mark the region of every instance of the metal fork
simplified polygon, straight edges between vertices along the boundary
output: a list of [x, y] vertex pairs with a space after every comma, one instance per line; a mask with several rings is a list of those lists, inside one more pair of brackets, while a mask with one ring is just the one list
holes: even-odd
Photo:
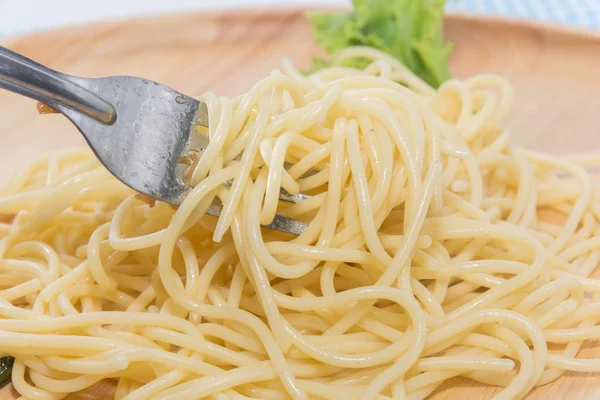
[[[174, 205], [179, 205], [192, 188], [184, 182], [184, 174], [188, 167], [188, 156], [190, 151], [202, 152], [209, 144], [208, 136], [197, 132], [198, 127], [208, 127], [208, 110], [204, 103], [159, 83], [137, 77], [117, 76], [98, 78], [84, 78], [67, 75], [50, 69], [19, 54], [0, 46], [0, 87], [39, 101], [61, 112], [77, 127], [101, 163], [119, 180], [137, 192]], [[308, 224], [277, 214], [274, 220], [266, 228], [300, 235]], [[295, 202], [309, 197], [302, 194], [292, 195], [282, 192], [280, 197], [282, 201]], [[219, 217], [222, 206], [217, 198], [206, 213]]]

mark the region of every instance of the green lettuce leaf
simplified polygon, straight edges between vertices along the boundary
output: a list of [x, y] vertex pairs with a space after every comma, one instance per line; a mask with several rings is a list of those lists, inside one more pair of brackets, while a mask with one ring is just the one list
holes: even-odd
[[[354, 11], [347, 13], [327, 13], [319, 12], [309, 13], [308, 17], [315, 28], [314, 35], [316, 42], [332, 55], [350, 46], [364, 45], [379, 49], [398, 59], [418, 76], [435, 88], [451, 77], [448, 66], [448, 57], [452, 49], [451, 44], [444, 41], [443, 34], [443, 13], [445, 0], [353, 0]], [[371, 61], [363, 59], [348, 60], [345, 66], [363, 68]], [[328, 65], [328, 61], [321, 59], [314, 59], [312, 71], [318, 70]]]
[[11, 379], [12, 368], [14, 362], [14, 358], [10, 357], [4, 357], [0, 359], [0, 388], [6, 385]]

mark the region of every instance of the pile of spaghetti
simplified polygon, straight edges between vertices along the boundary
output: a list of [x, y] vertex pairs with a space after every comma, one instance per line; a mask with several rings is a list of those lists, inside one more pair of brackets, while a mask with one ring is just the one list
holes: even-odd
[[[500, 124], [511, 104], [511, 87], [504, 79], [486, 74], [462, 81], [450, 79], [435, 91], [391, 57], [368, 48], [350, 48], [338, 54], [335, 65], [305, 77], [287, 63], [236, 99], [204, 95], [210, 114], [210, 142], [191, 174], [194, 189], [177, 209], [165, 204], [149, 205], [110, 175], [86, 149], [48, 155], [5, 185], [0, 200], [0, 324], [0, 355], [14, 356], [13, 387], [26, 399], [58, 399], [101, 382], [115, 382], [115, 399], [424, 399], [446, 381], [458, 376], [500, 387], [498, 399], [521, 399], [535, 387], [555, 380], [567, 371], [600, 371], [600, 360], [576, 357], [586, 340], [600, 336], [600, 281], [592, 277], [600, 261], [600, 193], [578, 160], [548, 156], [514, 146]], [[276, 213], [309, 223], [305, 233], [295, 236], [264, 229]], [[296, 205], [278, 202], [280, 189], [312, 196]], [[354, 56], [375, 60], [363, 70], [338, 66]], [[204, 214], [216, 195], [224, 205], [219, 219]]]

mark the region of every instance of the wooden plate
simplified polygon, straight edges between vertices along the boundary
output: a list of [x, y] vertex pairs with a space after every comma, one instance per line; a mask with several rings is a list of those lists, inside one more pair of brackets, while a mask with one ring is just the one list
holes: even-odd
[[[76, 26], [3, 41], [3, 45], [63, 72], [90, 77], [113, 75], [134, 75], [156, 80], [191, 95], [209, 91], [224, 95], [236, 95], [279, 66], [282, 58], [289, 57], [302, 66], [307, 66], [312, 55], [318, 53], [301, 10], [230, 13], [191, 14], [120, 21], [89, 26]], [[507, 122], [517, 142], [528, 147], [555, 153], [570, 153], [594, 150], [600, 146], [600, 36], [593, 33], [561, 30], [538, 25], [528, 25], [499, 20], [450, 15], [446, 21], [447, 37], [456, 44], [451, 66], [456, 77], [467, 77], [476, 73], [493, 72], [506, 76], [515, 86], [516, 104]], [[6, 175], [47, 151], [84, 143], [76, 129], [60, 116], [41, 116], [37, 114], [34, 101], [0, 90], [0, 174]], [[556, 382], [536, 390], [529, 399], [588, 399], [600, 390], [600, 374], [582, 374], [570, 373]], [[465, 380], [457, 380], [437, 391], [434, 399], [487, 399], [497, 391], [493, 388], [479, 386]], [[101, 399], [109, 394], [110, 385], [104, 384], [87, 391], [87, 395], [72, 398]], [[0, 399], [14, 399], [15, 395], [9, 386], [0, 392]], [[581, 355], [587, 357], [600, 357], [600, 349], [589, 349]]]

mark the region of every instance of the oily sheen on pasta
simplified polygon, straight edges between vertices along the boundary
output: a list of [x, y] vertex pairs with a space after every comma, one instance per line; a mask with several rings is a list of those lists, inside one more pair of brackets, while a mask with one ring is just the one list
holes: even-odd
[[[592, 277], [600, 261], [600, 193], [582, 165], [585, 159], [556, 158], [514, 146], [500, 124], [512, 102], [511, 86], [499, 76], [485, 75], [447, 82], [435, 92], [391, 57], [368, 48], [350, 48], [337, 56], [337, 66], [350, 56], [374, 59], [364, 71], [336, 66], [305, 77], [288, 62], [235, 99], [205, 94], [210, 116], [210, 143], [189, 174], [194, 188], [180, 207], [144, 202], [101, 167], [89, 150], [75, 150], [47, 156], [7, 183], [0, 199], [0, 354], [15, 357], [12, 384], [23, 399], [58, 399], [101, 382], [114, 382], [115, 399], [216, 399], [424, 399], [450, 378], [459, 376], [502, 388], [496, 399], [517, 399], [569, 371], [600, 372], [600, 360], [577, 358], [585, 341], [600, 336], [600, 281]], [[310, 223], [299, 237], [262, 229], [277, 213]], [[309, 199], [293, 205], [277, 201], [280, 189], [312, 195]], [[216, 195], [224, 205], [219, 219], [204, 214]]]

